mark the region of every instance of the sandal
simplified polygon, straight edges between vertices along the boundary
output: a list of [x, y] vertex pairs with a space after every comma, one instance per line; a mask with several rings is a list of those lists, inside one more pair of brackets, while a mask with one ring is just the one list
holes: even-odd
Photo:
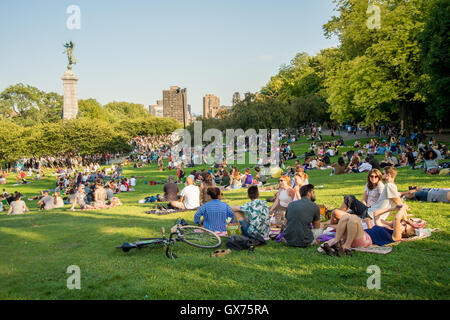
[[219, 250], [215, 250], [217, 251], [212, 252], [211, 256], [214, 257], [221, 257], [226, 255], [232, 252], [231, 251], [230, 249], [223, 250], [225, 249], [221, 249]]
[[332, 249], [332, 247], [330, 247], [328, 243], [324, 243], [321, 247], [325, 253], [329, 256], [331, 256], [335, 255], [335, 250]]
[[334, 254], [339, 257], [341, 257], [344, 253], [342, 248], [339, 242], [336, 243], [330, 247], [333, 249], [334, 249]]

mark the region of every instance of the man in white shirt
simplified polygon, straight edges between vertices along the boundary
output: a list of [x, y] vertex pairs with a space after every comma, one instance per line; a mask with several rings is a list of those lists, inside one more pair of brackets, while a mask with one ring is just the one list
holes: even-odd
[[397, 169], [393, 166], [385, 167], [383, 171], [383, 179], [386, 183], [384, 188], [377, 202], [368, 209], [368, 214], [370, 218], [374, 220], [375, 225], [383, 225], [383, 221], [388, 217], [391, 211], [394, 211], [398, 208], [396, 207], [401, 205], [406, 206], [401, 199], [400, 194], [394, 182], [397, 174]]
[[133, 175], [130, 179], [130, 183], [129, 183], [131, 187], [135, 187], [136, 185], [136, 180], [134, 176]]
[[194, 185], [194, 180], [189, 176], [186, 180], [187, 185], [181, 192], [179, 201], [171, 201], [169, 205], [175, 208], [184, 210], [185, 209], [194, 209], [200, 207], [200, 190], [198, 186]]
[[372, 169], [372, 165], [366, 161], [364, 161], [359, 167], [359, 172], [367, 172], [371, 170]]

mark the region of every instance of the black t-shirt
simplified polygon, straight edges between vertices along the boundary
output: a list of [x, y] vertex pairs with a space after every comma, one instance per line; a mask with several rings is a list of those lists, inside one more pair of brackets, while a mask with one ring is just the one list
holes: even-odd
[[312, 222], [320, 220], [320, 208], [313, 202], [305, 197], [300, 200], [294, 201], [289, 204], [286, 212], [287, 224], [286, 228], [284, 232], [284, 237], [289, 246], [305, 247], [309, 246], [314, 239], [314, 237], [310, 226]]
[[165, 198], [169, 201], [177, 201], [178, 199], [177, 195], [179, 191], [178, 187], [176, 183], [167, 183], [164, 187], [164, 192]]

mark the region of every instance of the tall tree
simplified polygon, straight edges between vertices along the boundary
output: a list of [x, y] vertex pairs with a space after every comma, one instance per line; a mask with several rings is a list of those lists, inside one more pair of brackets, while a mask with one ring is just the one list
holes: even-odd
[[434, 0], [424, 30], [421, 36], [422, 44], [422, 63], [425, 71], [430, 77], [429, 91], [427, 93], [427, 97], [430, 104], [428, 110], [435, 120], [438, 120], [440, 126], [450, 123], [450, 0]]

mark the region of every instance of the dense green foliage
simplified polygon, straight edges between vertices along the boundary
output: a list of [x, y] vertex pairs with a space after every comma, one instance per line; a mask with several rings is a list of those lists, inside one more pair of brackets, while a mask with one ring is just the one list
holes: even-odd
[[[214, 124], [217, 128], [226, 127], [243, 128], [296, 127], [314, 121], [321, 123], [329, 120], [341, 123], [354, 122], [369, 126], [380, 124], [399, 124], [403, 129], [424, 128], [428, 122], [439, 122], [441, 128], [449, 123], [450, 52], [449, 43], [450, 17], [449, 0], [378, 0], [373, 2], [365, 0], [334, 0], [337, 13], [323, 27], [326, 38], [336, 36], [339, 41], [339, 47], [326, 49], [312, 57], [303, 52], [297, 54], [288, 65], [284, 65], [259, 92], [252, 94], [248, 93], [243, 101], [233, 108], [232, 112], [219, 122], [204, 118], [204, 127], [210, 127]], [[367, 9], [370, 3], [380, 8], [380, 28], [369, 28], [373, 12]]]
[[94, 99], [79, 100], [79, 111], [78, 118], [73, 120], [61, 120], [63, 97], [55, 93], [47, 93], [34, 87], [18, 84], [6, 88], [0, 95], [0, 162], [10, 162], [26, 157], [55, 156], [59, 155], [72, 154], [88, 155], [97, 153], [116, 152], [125, 152], [130, 150], [129, 140], [138, 135], [147, 136], [169, 134], [181, 126], [176, 120], [165, 118], [158, 118], [151, 115], [142, 105], [124, 102], [114, 102], [103, 106]]

